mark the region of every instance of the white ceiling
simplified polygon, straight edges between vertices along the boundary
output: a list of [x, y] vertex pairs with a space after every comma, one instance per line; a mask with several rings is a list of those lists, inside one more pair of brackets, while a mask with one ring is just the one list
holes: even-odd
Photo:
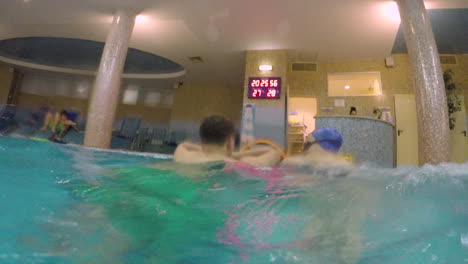
[[[184, 66], [187, 71], [187, 80], [204, 81], [208, 82], [212, 79], [230, 81], [238, 83], [243, 81], [244, 55], [243, 51], [253, 49], [292, 49], [300, 51], [295, 59], [324, 61], [329, 60], [383, 57], [390, 54], [399, 24], [398, 12], [395, 2], [384, 0], [158, 0], [0, 0], [0, 39], [19, 37], [38, 36], [68, 37], [104, 41], [109, 28], [113, 12], [118, 9], [125, 8], [135, 10], [141, 14], [132, 36], [131, 47], [150, 52], [170, 59]], [[468, 8], [468, 0], [433, 0], [425, 2], [428, 8]], [[188, 60], [188, 56], [202, 56], [205, 62], [201, 64], [193, 64]]]

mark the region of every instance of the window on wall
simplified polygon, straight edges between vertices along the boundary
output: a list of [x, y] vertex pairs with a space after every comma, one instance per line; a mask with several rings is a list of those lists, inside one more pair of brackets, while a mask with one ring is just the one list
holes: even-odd
[[148, 92], [146, 95], [144, 104], [147, 106], [156, 106], [160, 104], [161, 102], [161, 93], [159, 92]]
[[339, 96], [337, 97], [346, 96], [377, 96], [382, 95], [382, 88], [380, 72], [348, 72], [344, 73], [328, 73], [328, 96]]
[[71, 82], [67, 80], [63, 80], [63, 79], [61, 80], [56, 80], [55, 83], [55, 94], [61, 96], [71, 96]]
[[139, 87], [134, 85], [129, 85], [125, 91], [124, 92], [122, 102], [123, 104], [132, 105], [136, 105], [138, 100], [139, 91]]
[[21, 92], [31, 94], [45, 96], [52, 96], [56, 95], [56, 88], [57, 84], [55, 80], [40, 76], [36, 76], [31, 74], [26, 74], [22, 82], [21, 91]]
[[89, 85], [89, 81], [85, 80], [81, 80], [76, 83], [76, 88], [74, 92], [74, 96], [78, 98], [86, 98], [88, 97]]

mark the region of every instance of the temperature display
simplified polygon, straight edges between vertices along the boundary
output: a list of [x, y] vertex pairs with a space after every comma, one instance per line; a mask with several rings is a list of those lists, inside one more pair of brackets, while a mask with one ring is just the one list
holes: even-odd
[[251, 99], [280, 99], [281, 83], [281, 78], [277, 77], [253, 77], [249, 79], [249, 91], [248, 97]]

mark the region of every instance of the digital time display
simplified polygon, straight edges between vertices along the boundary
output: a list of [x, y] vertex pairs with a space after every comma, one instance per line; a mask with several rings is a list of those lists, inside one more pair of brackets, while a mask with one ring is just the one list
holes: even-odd
[[248, 96], [249, 99], [280, 99], [281, 95], [281, 77], [249, 77]]

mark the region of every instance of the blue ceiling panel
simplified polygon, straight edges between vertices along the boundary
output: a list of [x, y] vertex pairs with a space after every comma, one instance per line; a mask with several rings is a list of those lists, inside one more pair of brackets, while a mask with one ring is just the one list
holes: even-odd
[[[40, 37], [29, 37], [0, 40], [0, 56], [21, 61], [43, 65], [73, 69], [95, 71], [98, 69], [102, 52], [105, 43], [87, 40], [64, 38]], [[124, 73], [139, 74], [158, 74], [179, 72], [183, 70], [182, 66], [172, 61], [162, 57], [136, 49], [129, 48], [124, 70]]]
[[[446, 54], [468, 54], [468, 9], [437, 9], [433, 10], [428, 10], [428, 15], [432, 25], [439, 53]], [[401, 24], [400, 25], [392, 51], [392, 53], [407, 53], [407, 50], [403, 32]]]

